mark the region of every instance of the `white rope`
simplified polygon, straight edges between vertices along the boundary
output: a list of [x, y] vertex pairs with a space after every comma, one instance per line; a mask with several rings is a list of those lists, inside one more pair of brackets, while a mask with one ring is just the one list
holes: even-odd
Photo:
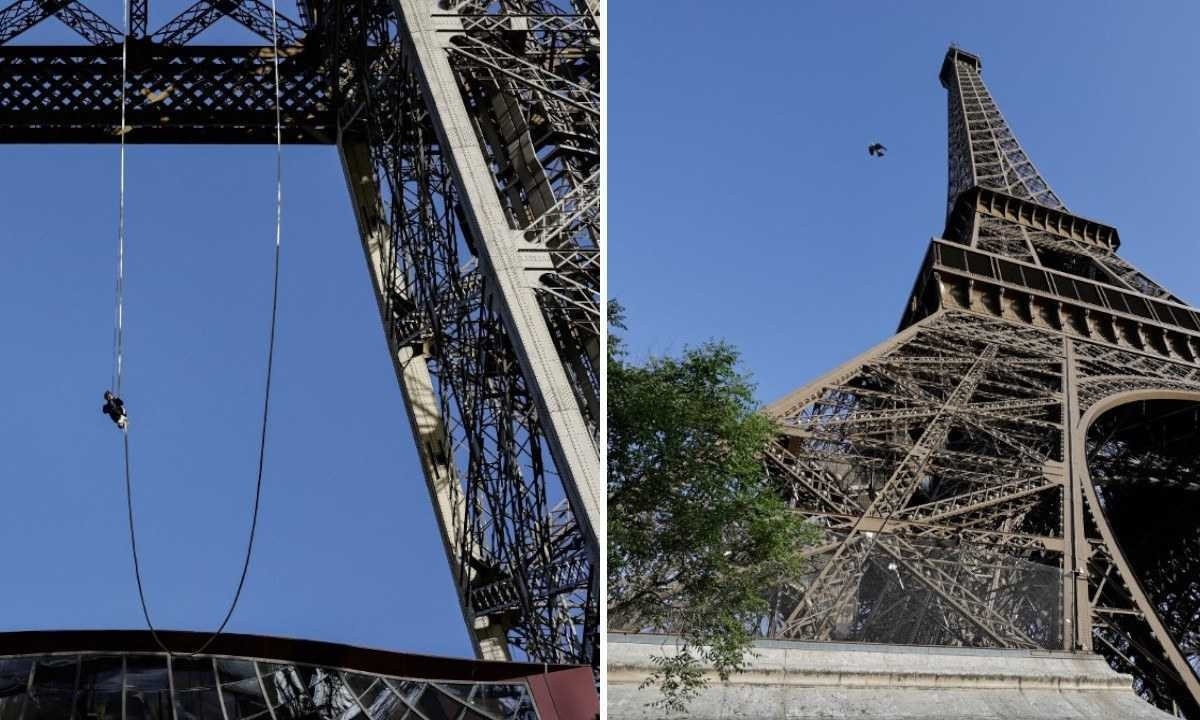
[[128, 41], [128, 0], [124, 0], [123, 5], [125, 17], [125, 33], [122, 43], [122, 65], [120, 99], [120, 125], [118, 129], [120, 138], [119, 163], [118, 263], [116, 294], [114, 353], [114, 377], [111, 385], [115, 394], [120, 397], [122, 388], [123, 370], [123, 302], [124, 280], [124, 260], [126, 233], [125, 220], [126, 176], [126, 96], [128, 61], [127, 57]]

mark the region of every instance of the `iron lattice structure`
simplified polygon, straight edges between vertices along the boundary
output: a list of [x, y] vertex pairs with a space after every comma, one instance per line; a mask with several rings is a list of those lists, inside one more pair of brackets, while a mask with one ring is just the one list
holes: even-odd
[[1120, 244], [1117, 230], [1069, 212], [1023, 150], [983, 84], [979, 58], [951, 47], [939, 75], [949, 94], [949, 208], [943, 237], [932, 240], [896, 336], [767, 408], [782, 428], [767, 462], [796, 508], [825, 532], [802, 582], [778, 590], [764, 628], [774, 637], [1102, 652], [1115, 668], [1134, 675], [1137, 692], [1159, 706], [1200, 719], [1200, 469], [1200, 314], [1116, 255]]
[[[598, 0], [461, 0], [299, 0], [299, 19], [279, 17], [279, 48], [273, 45], [271, 6], [259, 0], [200, 0], [153, 32], [146, 0], [130, 2], [129, 37], [77, 0], [19, 0], [0, 11], [0, 142], [43, 143], [116, 142], [123, 132], [128, 143], [275, 143], [274, 60], [279, 57], [284, 142], [334, 145], [340, 154], [387, 339], [467, 625], [481, 657], [598, 664], [599, 380], [600, 346], [599, 268], [600, 54]], [[87, 42], [78, 46], [28, 46], [10, 42], [50, 16], [65, 23]], [[195, 40], [223, 17], [238, 22], [264, 40], [265, 45], [201, 45]], [[128, 54], [127, 125], [119, 127], [123, 44]]]

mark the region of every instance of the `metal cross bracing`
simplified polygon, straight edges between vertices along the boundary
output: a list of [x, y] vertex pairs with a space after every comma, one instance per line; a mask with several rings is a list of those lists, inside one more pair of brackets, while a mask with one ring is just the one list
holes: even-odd
[[[447, 3], [430, 0], [299, 0], [299, 19], [279, 19], [280, 45], [273, 48], [270, 5], [257, 0], [200, 0], [152, 32], [146, 0], [130, 3], [129, 37], [77, 0], [20, 0], [0, 11], [0, 141], [28, 143], [115, 142], [123, 133], [127, 143], [274, 143], [273, 59], [280, 55], [283, 142], [335, 145], [340, 154], [387, 339], [463, 612], [477, 651], [483, 657], [598, 664], [600, 269], [600, 19], [598, 3], [588, 0], [513, 0]], [[54, 16], [88, 42], [77, 46], [12, 45], [22, 32]], [[208, 28], [225, 17], [242, 25], [267, 43], [241, 46], [196, 44]], [[122, 44], [128, 53], [127, 124], [120, 128]]]
[[761, 626], [770, 637], [1101, 652], [1115, 668], [1133, 675], [1138, 693], [1163, 708], [1200, 719], [1200, 382], [1200, 314], [1118, 256], [1119, 234], [1109, 226], [1070, 213], [1029, 160], [984, 86], [978, 57], [951, 47], [940, 74], [949, 95], [949, 207], [943, 236], [932, 241], [895, 336], [765, 409], [779, 424], [778, 440], [766, 457], [766, 465], [795, 510], [823, 530], [824, 540], [806, 551], [809, 566], [801, 582], [777, 589]]

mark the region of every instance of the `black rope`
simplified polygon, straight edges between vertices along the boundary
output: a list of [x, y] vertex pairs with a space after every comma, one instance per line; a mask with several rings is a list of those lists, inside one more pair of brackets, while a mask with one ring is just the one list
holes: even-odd
[[271, 322], [258, 462], [252, 517], [244, 561], [234, 596], [220, 625], [198, 649], [187, 653], [177, 653], [168, 648], [160, 638], [150, 617], [142, 583], [134, 520], [131, 481], [129, 435], [128, 425], [123, 429], [124, 467], [130, 542], [132, 552], [139, 599], [144, 618], [155, 642], [163, 651], [171, 655], [192, 656], [203, 653], [223, 632], [236, 609], [247, 577], [252, 556], [261, 500], [262, 483], [265, 460], [266, 439], [269, 420], [270, 395], [277, 320], [279, 266], [280, 252], [277, 244], [275, 254], [275, 268], [273, 289]]
[[130, 539], [134, 563], [135, 575], [142, 611], [147, 625], [156, 643], [170, 654], [159, 637], [150, 619], [145, 601], [142, 583], [136, 543], [136, 535], [134, 528], [129, 451], [128, 433], [123, 431], [124, 457], [124, 469]]
[[[197, 650], [186, 653], [175, 653], [162, 641], [151, 619], [143, 587], [136, 537], [133, 505], [129, 433], [128, 423], [122, 426], [125, 487], [130, 542], [140, 605], [147, 626], [156, 644], [167, 654], [189, 657], [203, 653], [223, 632], [235, 611], [244, 587], [252, 557], [260, 506], [267, 437], [278, 311], [278, 295], [280, 271], [282, 211], [282, 139], [280, 97], [279, 52], [276, 4], [272, 1], [273, 58], [275, 86], [276, 144], [276, 198], [275, 243], [271, 314], [254, 503], [246, 551], [240, 576], [233, 598], [220, 625]], [[126, 51], [127, 39], [123, 44], [122, 62], [120, 198], [118, 277], [117, 286], [117, 319], [115, 337], [114, 391], [119, 396], [123, 378], [123, 315], [125, 216], [125, 93], [127, 66]], [[128, 29], [128, 12], [126, 8], [126, 25]]]

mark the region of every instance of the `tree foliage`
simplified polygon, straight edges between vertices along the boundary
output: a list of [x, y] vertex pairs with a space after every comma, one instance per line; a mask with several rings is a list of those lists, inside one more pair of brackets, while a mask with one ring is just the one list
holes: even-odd
[[764, 470], [763, 452], [776, 431], [770, 419], [756, 412], [752, 384], [738, 369], [738, 353], [726, 343], [712, 342], [686, 350], [678, 357], [658, 357], [639, 365], [629, 360], [617, 331], [624, 329], [618, 306], [610, 311], [608, 359], [608, 610], [612, 628], [670, 631], [683, 640], [675, 656], [656, 658], [657, 670], [650, 679], [664, 692], [660, 705], [680, 712], [704, 684], [700, 663], [709, 662], [723, 680], [743, 668], [756, 630], [766, 612], [771, 589], [801, 573], [801, 547], [814, 541], [814, 530], [790, 511]]

